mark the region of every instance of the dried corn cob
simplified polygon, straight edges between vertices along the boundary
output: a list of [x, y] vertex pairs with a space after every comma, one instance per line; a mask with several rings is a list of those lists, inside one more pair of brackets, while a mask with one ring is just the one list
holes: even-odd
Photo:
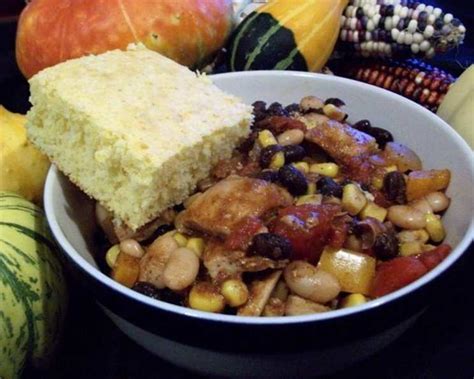
[[349, 4], [344, 11], [341, 22], [340, 41], [336, 47], [338, 52], [347, 51], [365, 57], [417, 57], [430, 58], [438, 53], [442, 53], [462, 43], [465, 35], [466, 29], [459, 19], [455, 18], [449, 13], [445, 13], [439, 8], [412, 0], [350, 0]]
[[415, 59], [411, 59], [401, 62], [390, 60], [368, 60], [363, 60], [344, 62], [340, 65], [336, 65], [332, 68], [336, 75], [344, 76], [384, 88], [406, 97], [420, 104], [430, 110], [435, 112], [448, 90], [450, 85], [454, 82], [455, 78], [451, 75], [442, 70]]

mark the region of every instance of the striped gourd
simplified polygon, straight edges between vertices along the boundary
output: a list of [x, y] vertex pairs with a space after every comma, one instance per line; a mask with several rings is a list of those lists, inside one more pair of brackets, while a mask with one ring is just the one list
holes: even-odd
[[61, 265], [56, 256], [57, 250], [51, 236], [42, 210], [33, 204], [17, 195], [9, 192], [0, 192], [0, 357], [0, 378], [18, 378], [26, 362], [30, 361], [36, 366], [44, 366], [50, 360], [58, 340], [65, 313], [67, 293]]
[[286, 70], [320, 71], [325, 64], [332, 52], [339, 35], [341, 14], [348, 0], [273, 0], [248, 15], [235, 30], [227, 47], [228, 68], [232, 71], [269, 69]]

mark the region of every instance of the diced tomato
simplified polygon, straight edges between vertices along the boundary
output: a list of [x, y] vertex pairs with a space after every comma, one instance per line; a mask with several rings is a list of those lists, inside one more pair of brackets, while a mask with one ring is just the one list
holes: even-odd
[[269, 227], [270, 231], [283, 236], [289, 239], [292, 245], [292, 260], [303, 259], [315, 264], [318, 261], [323, 249], [330, 239], [333, 228], [331, 223], [337, 213], [340, 212], [340, 206], [332, 204], [323, 204], [319, 205], [305, 204], [304, 205], [292, 206], [284, 208], [280, 210], [276, 219], [272, 221]]
[[445, 259], [447, 255], [449, 255], [451, 248], [448, 244], [441, 244], [434, 249], [429, 251], [424, 252], [418, 255], [417, 257], [424, 265], [428, 271], [431, 270], [438, 265], [441, 261]]
[[341, 217], [336, 217], [332, 223], [332, 228], [329, 235], [328, 244], [332, 247], [339, 249], [342, 248], [346, 240], [349, 229], [349, 225], [346, 218]]
[[235, 227], [227, 238], [225, 244], [229, 248], [235, 250], [246, 250], [250, 244], [254, 235], [261, 229], [264, 225], [260, 219], [256, 217], [248, 217], [244, 219]]
[[445, 243], [432, 250], [424, 252], [416, 256], [400, 257], [382, 263], [378, 265], [373, 285], [372, 296], [377, 297], [387, 294], [405, 286], [414, 281], [438, 265], [451, 252], [451, 247]]
[[378, 265], [374, 279], [371, 295], [374, 297], [379, 297], [385, 295], [403, 287], [419, 278], [428, 271], [423, 263], [417, 258], [413, 256], [409, 256], [407, 257], [398, 257], [382, 263]]
[[384, 208], [387, 208], [393, 205], [393, 203], [388, 200], [385, 196], [382, 191], [371, 189], [371, 191], [370, 191], [374, 197], [374, 203]]

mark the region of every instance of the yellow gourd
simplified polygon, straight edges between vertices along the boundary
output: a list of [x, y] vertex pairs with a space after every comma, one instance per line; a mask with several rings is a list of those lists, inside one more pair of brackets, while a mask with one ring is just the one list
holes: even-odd
[[25, 198], [38, 204], [42, 201], [43, 187], [46, 176], [50, 163], [46, 156], [41, 153], [28, 141], [25, 127], [26, 117], [20, 114], [10, 112], [0, 105], [0, 191], [10, 191], [19, 194]]

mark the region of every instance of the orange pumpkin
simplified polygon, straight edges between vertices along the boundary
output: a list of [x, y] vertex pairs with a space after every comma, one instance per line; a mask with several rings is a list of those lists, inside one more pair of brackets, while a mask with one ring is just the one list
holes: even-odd
[[27, 79], [42, 69], [69, 59], [89, 54], [97, 54], [114, 49], [125, 49], [130, 42], [141, 42], [150, 49], [157, 51], [182, 64], [193, 67], [203, 64], [217, 51], [223, 46], [231, 30], [232, 24], [232, 0], [33, 0], [23, 11], [19, 20], [16, 43], [16, 58], [20, 69]]

